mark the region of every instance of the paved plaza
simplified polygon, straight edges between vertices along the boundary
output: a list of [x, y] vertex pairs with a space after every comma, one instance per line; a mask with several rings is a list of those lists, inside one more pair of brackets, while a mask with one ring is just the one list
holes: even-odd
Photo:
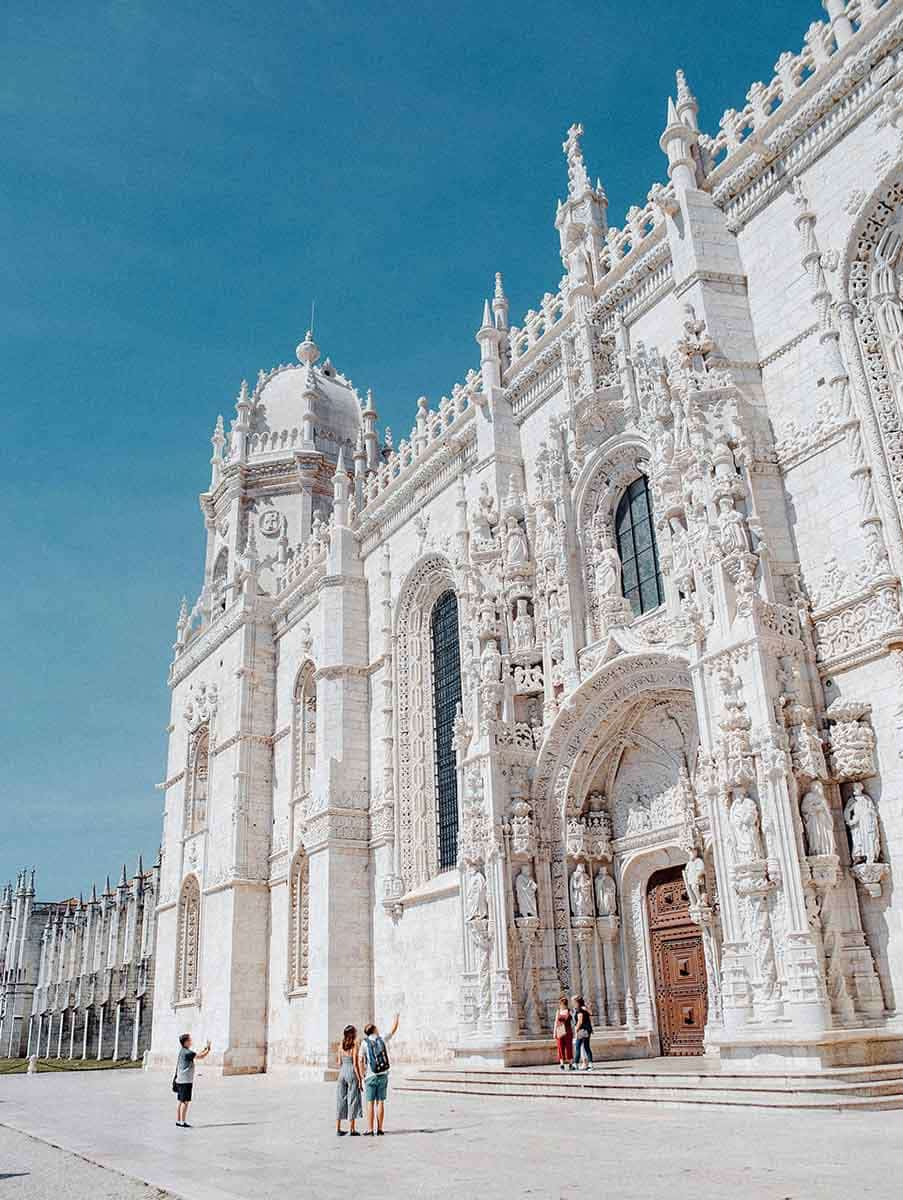
[[[651, 1105], [390, 1093], [385, 1139], [336, 1139], [333, 1122], [333, 1085], [274, 1075], [223, 1079], [199, 1071], [190, 1131], [175, 1129], [169, 1077], [159, 1073], [108, 1072], [0, 1078], [0, 1200], [22, 1200], [58, 1194], [64, 1177], [67, 1200], [92, 1197], [155, 1198], [158, 1190], [191, 1200], [252, 1200], [338, 1196], [410, 1198], [614, 1197], [623, 1200], [668, 1196], [670, 1200], [720, 1200], [734, 1194], [755, 1200], [847, 1200], [850, 1194], [883, 1200], [900, 1195], [897, 1171], [903, 1115], [898, 1111], [838, 1113], [664, 1107]], [[13, 1129], [60, 1148], [55, 1151], [9, 1133]], [[131, 1179], [151, 1185], [142, 1191]]]

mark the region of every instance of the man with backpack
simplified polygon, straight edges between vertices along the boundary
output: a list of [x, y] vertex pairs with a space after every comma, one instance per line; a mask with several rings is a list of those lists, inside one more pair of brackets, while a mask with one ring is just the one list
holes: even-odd
[[365, 1076], [364, 1087], [368, 1113], [368, 1130], [363, 1136], [383, 1136], [384, 1104], [387, 1094], [390, 1063], [386, 1043], [394, 1037], [399, 1025], [399, 1014], [396, 1013], [391, 1031], [384, 1038], [380, 1036], [377, 1026], [371, 1023], [364, 1027], [364, 1038], [361, 1044], [360, 1055], [361, 1066]]

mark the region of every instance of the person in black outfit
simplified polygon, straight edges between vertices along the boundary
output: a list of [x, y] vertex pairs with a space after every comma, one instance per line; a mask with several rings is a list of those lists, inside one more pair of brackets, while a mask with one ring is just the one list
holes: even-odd
[[590, 1041], [593, 1029], [590, 1011], [585, 1005], [583, 997], [578, 995], [573, 998], [574, 1010], [574, 1061], [576, 1069], [580, 1069], [581, 1056], [586, 1059], [583, 1069], [588, 1071], [592, 1069], [593, 1057]]

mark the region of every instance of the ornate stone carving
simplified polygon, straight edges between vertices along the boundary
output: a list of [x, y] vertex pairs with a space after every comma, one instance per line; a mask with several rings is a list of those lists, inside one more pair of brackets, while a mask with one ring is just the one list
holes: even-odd
[[844, 807], [844, 819], [850, 830], [852, 845], [851, 857], [854, 863], [864, 863], [873, 865], [879, 861], [881, 852], [880, 839], [880, 829], [877, 808], [873, 799], [860, 782], [856, 782]]
[[515, 879], [515, 895], [517, 903], [518, 914], [519, 918], [537, 918], [537, 895], [538, 885], [533, 877], [531, 869], [527, 864], [523, 864]]
[[186, 723], [190, 732], [194, 732], [203, 724], [212, 721], [216, 713], [218, 701], [218, 691], [215, 683], [207, 685], [202, 680], [190, 686], [183, 714]]
[[593, 916], [593, 891], [592, 882], [583, 861], [578, 861], [570, 880], [571, 913], [574, 918], [589, 918]]
[[596, 903], [596, 913], [599, 918], [611, 918], [617, 916], [616, 884], [609, 872], [607, 866], [603, 863], [598, 869], [595, 876], [594, 887]]
[[865, 702], [843, 699], [839, 697], [826, 709], [826, 717], [831, 722], [829, 734], [833, 775], [839, 782], [863, 779], [875, 774], [874, 751], [876, 736], [866, 721], [871, 711], [871, 705]]

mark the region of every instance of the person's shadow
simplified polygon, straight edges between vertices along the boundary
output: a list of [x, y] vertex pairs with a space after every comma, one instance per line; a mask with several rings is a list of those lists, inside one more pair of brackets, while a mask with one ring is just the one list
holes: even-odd
[[31, 1174], [28, 1172], [13, 1172], [11, 1173], [0, 1173], [0, 1181], [18, 1177], [25, 1177]]

